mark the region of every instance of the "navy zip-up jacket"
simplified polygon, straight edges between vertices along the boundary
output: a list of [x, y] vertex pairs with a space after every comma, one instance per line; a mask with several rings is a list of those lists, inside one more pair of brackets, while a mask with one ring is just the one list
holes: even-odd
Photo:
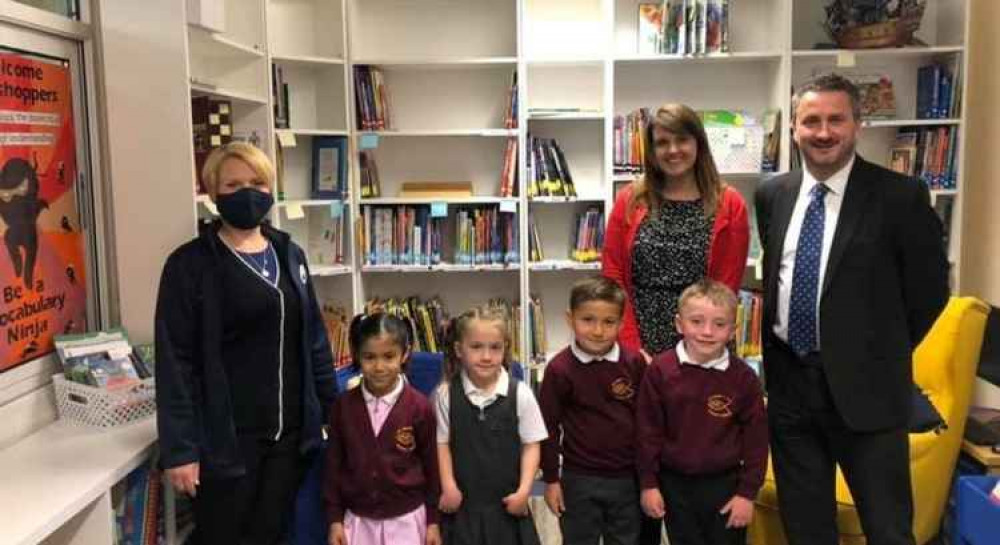
[[[160, 281], [155, 320], [157, 422], [162, 467], [169, 468], [199, 461], [201, 476], [237, 476], [245, 472], [239, 452], [226, 373], [221, 353], [223, 315], [221, 266], [225, 249], [217, 234], [219, 221], [203, 230], [199, 237], [177, 248], [167, 259]], [[304, 405], [300, 449], [304, 454], [318, 448], [322, 439], [321, 430], [336, 394], [336, 383], [330, 347], [304, 253], [287, 234], [264, 224], [261, 231], [272, 243], [291, 275], [302, 304], [302, 337], [301, 342], [303, 389], [301, 397]]]

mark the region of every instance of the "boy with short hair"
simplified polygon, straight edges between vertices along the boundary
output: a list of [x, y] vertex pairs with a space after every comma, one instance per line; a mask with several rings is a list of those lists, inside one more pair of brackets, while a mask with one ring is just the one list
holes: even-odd
[[680, 296], [675, 324], [683, 339], [675, 348], [656, 357], [645, 374], [638, 397], [639, 469], [642, 508], [648, 516], [664, 518], [671, 545], [696, 545], [745, 544], [745, 529], [752, 518], [755, 498], [764, 478], [768, 453], [767, 418], [759, 380], [747, 364], [728, 352], [727, 345], [735, 333], [737, 298], [727, 286], [706, 278], [686, 289]]
[[[540, 406], [550, 436], [542, 444], [542, 471], [546, 485], [545, 500], [551, 511], [560, 517], [564, 545], [596, 545], [602, 537], [605, 545], [635, 545], [639, 539], [640, 517], [635, 468], [635, 421], [636, 397], [646, 365], [640, 354], [623, 349], [617, 342], [625, 303], [625, 294], [617, 283], [600, 276], [578, 280], [572, 287], [567, 319], [574, 336], [573, 342], [553, 358], [546, 367], [540, 395]], [[562, 470], [560, 474], [560, 453], [562, 457]]]

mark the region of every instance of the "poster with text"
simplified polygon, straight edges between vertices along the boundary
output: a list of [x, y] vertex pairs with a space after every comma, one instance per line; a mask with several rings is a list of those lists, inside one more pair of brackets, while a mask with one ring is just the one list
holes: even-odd
[[65, 61], [0, 50], [0, 240], [0, 373], [51, 351], [54, 335], [83, 331], [86, 324], [85, 238], [81, 235], [75, 192], [78, 166], [73, 111], [71, 72]]

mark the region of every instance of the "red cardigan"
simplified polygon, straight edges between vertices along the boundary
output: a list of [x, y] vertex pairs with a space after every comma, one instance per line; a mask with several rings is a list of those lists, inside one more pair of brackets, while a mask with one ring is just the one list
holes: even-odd
[[[640, 335], [632, 303], [633, 290], [631, 266], [634, 242], [640, 226], [647, 213], [647, 206], [638, 202], [632, 213], [628, 214], [628, 204], [633, 192], [630, 185], [619, 192], [608, 222], [602, 254], [602, 265], [603, 275], [617, 282], [627, 293], [624, 314], [624, 322], [618, 340], [624, 347], [638, 351], [641, 347]], [[725, 187], [715, 217], [708, 255], [707, 276], [728, 285], [735, 293], [739, 290], [747, 260], [749, 240], [749, 225], [746, 205], [741, 195], [731, 187]]]

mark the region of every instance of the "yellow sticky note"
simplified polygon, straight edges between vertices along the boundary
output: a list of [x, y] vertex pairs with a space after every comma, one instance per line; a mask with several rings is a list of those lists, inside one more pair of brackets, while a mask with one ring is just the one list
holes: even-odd
[[216, 206], [214, 202], [208, 200], [202, 201], [202, 202], [207, 210], [213, 215], [218, 215], [218, 211]]
[[852, 67], [856, 66], [856, 57], [854, 52], [845, 50], [837, 52], [837, 57], [836, 61], [837, 67], [845, 68]]
[[277, 131], [277, 135], [280, 145], [285, 148], [291, 147], [295, 147], [297, 145], [296, 138], [294, 133], [290, 131]]
[[286, 211], [286, 217], [291, 220], [297, 219], [301, 219], [305, 217], [305, 213], [302, 205], [298, 204], [290, 204], [285, 207]]

